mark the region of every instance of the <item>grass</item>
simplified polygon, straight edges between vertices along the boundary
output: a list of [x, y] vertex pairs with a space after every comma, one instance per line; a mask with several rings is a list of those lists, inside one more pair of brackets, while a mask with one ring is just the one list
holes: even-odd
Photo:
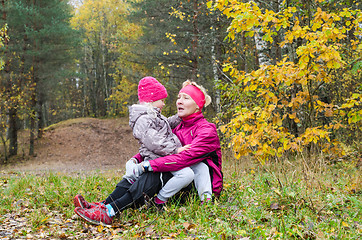
[[[89, 201], [99, 201], [105, 199], [123, 175], [118, 172], [99, 173], [95, 172], [88, 175], [80, 175], [67, 176], [55, 173], [48, 173], [41, 175], [33, 175], [20, 173], [1, 176], [0, 223], [2, 229], [8, 228], [5, 235], [8, 239], [21, 237], [83, 239], [99, 238], [107, 239], [128, 238], [194, 239], [362, 239], [362, 230], [361, 171], [354, 162], [342, 162], [332, 165], [309, 163], [302, 160], [274, 162], [263, 166], [253, 164], [248, 161], [224, 160], [224, 190], [221, 197], [212, 204], [201, 206], [197, 196], [193, 193], [184, 204], [174, 201], [169, 205], [166, 212], [160, 213], [151, 209], [125, 210], [115, 221], [115, 228], [96, 227], [85, 223], [74, 215], [72, 199], [79, 192]], [[10, 228], [12, 219], [17, 220], [18, 228]]]

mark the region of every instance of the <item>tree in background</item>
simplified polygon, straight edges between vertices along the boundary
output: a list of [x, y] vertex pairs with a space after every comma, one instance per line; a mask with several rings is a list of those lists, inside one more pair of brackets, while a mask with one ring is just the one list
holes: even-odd
[[174, 102], [182, 82], [188, 79], [193, 79], [208, 88], [214, 97], [215, 109], [219, 106], [218, 88], [214, 88], [219, 82], [220, 69], [218, 65], [222, 60], [224, 51], [223, 39], [225, 35], [225, 27], [218, 11], [210, 11], [202, 1], [172, 1], [167, 3], [162, 0], [152, 1], [134, 1], [130, 4], [117, 0], [90, 1], [88, 0], [75, 8], [75, 15], [72, 21], [73, 27], [83, 32], [82, 58], [79, 59], [79, 85], [82, 92], [84, 102], [82, 112], [87, 116], [126, 115], [126, 106], [137, 101], [135, 84], [143, 77], [149, 75], [154, 76], [165, 84], [170, 94], [165, 112], [171, 108], [175, 109]]
[[[130, 95], [117, 94], [117, 84], [123, 84], [126, 86], [131, 86], [129, 77], [133, 67], [127, 61], [129, 54], [129, 39], [136, 38], [139, 33], [137, 26], [129, 23], [126, 19], [130, 8], [126, 2], [119, 0], [105, 0], [93, 1], [89, 0], [84, 2], [75, 9], [75, 13], [72, 22], [73, 27], [83, 33], [82, 56], [79, 60], [79, 67], [80, 75], [78, 84], [82, 90], [82, 97], [84, 101], [82, 113], [86, 116], [105, 116], [116, 113], [122, 113]], [[135, 89], [131, 87], [127, 89], [128, 93], [135, 93]]]
[[[174, 111], [175, 98], [182, 82], [188, 79], [194, 80], [206, 87], [213, 98], [214, 110], [207, 109], [206, 115], [210, 117], [216, 112], [225, 125], [221, 129], [231, 141], [237, 157], [249, 154], [263, 162], [271, 158], [284, 156], [307, 149], [309, 153], [320, 152], [327, 154], [342, 153], [340, 141], [357, 145], [353, 140], [361, 137], [361, 14], [358, 1], [328, 1], [318, 0], [297, 2], [293, 1], [210, 1], [206, 3], [198, 0], [182, 1], [156, 1], [86, 0], [75, 6], [56, 0], [1, 0], [2, 8], [1, 27], [7, 24], [8, 38], [3, 36], [0, 56], [3, 60], [0, 78], [0, 87], [2, 132], [7, 133], [10, 155], [17, 154], [17, 132], [20, 122], [30, 126], [32, 147], [37, 133], [41, 136], [43, 126], [70, 118], [81, 117], [126, 116], [127, 106], [137, 101], [136, 87], [139, 79], [150, 74], [165, 84], [169, 92], [168, 104], [165, 113]], [[75, 16], [70, 18], [71, 6]], [[77, 44], [79, 36], [83, 42]]]
[[[7, 160], [7, 149], [5, 132], [7, 128], [6, 115], [6, 111], [7, 107], [5, 106], [6, 100], [4, 96], [3, 95], [5, 92], [3, 87], [1, 90], [0, 88], [0, 102], [2, 103], [0, 106], [0, 136], [4, 149], [4, 157], [6, 162]], [[0, 30], [0, 48], [2, 48], [6, 45], [8, 41], [7, 30], [7, 25], [5, 24]], [[3, 55], [0, 55], [0, 70], [2, 70], [5, 64]], [[3, 0], [2, 5], [2, 7], [5, 3]]]
[[[167, 109], [171, 107], [174, 111], [174, 104], [179, 88], [184, 80], [191, 79], [203, 85], [208, 89], [214, 100], [214, 104], [218, 102], [216, 90], [214, 86], [218, 84], [220, 72], [217, 64], [223, 60], [225, 49], [223, 41], [225, 34], [225, 27], [224, 20], [220, 18], [218, 11], [210, 11], [206, 6], [205, 2], [196, 0], [190, 1], [172, 1], [158, 0], [156, 1], [136, 1], [132, 4], [135, 10], [130, 19], [143, 27], [143, 35], [139, 38], [135, 44], [137, 48], [133, 50], [136, 57], [133, 61], [144, 65], [150, 72], [146, 74], [151, 74], [163, 82], [168, 90], [169, 94]], [[213, 109], [218, 110], [215, 104]]]
[[[8, 38], [7, 33], [7, 26], [6, 24], [0, 28], [0, 48], [3, 48], [5, 44], [8, 40], [6, 39]], [[4, 57], [0, 55], [0, 69], [2, 69], [4, 65]]]
[[[362, 18], [361, 11], [357, 9], [358, 2], [351, 5], [320, 0], [306, 3], [298, 3], [286, 1], [278, 2], [277, 9], [254, 2], [215, 1], [208, 4], [219, 10], [233, 21], [228, 28], [228, 37], [231, 42], [237, 39], [250, 39], [244, 42], [254, 43], [254, 48], [244, 48], [242, 54], [247, 55], [249, 49], [255, 49], [257, 62], [254, 69], [245, 69], [245, 63], [241, 64], [236, 61], [229, 61], [224, 63], [224, 70], [233, 81], [222, 86], [224, 100], [227, 104], [226, 115], [231, 121], [221, 129], [232, 139], [231, 144], [237, 157], [250, 154], [263, 163], [270, 158], [278, 158], [293, 152], [302, 153], [305, 148], [310, 153], [321, 153], [333, 156], [339, 156], [344, 154], [340, 147], [337, 134], [341, 130], [344, 114], [349, 118], [345, 129], [356, 129], [355, 137], [361, 138], [361, 73], [356, 70], [361, 63], [361, 26]], [[262, 51], [270, 59], [261, 63], [258, 51]], [[338, 86], [338, 93], [332, 91]], [[347, 109], [353, 112], [343, 113]]]
[[[75, 33], [69, 25], [70, 11], [70, 6], [64, 1], [50, 0], [46, 1], [26, 0], [3, 0], [3, 16], [1, 24], [6, 23], [8, 27], [8, 35], [10, 39], [4, 50], [5, 52], [5, 66], [1, 76], [3, 77], [1, 83], [5, 86], [4, 91], [10, 93], [13, 86], [17, 86], [17, 91], [21, 93], [27, 92], [30, 100], [28, 106], [28, 114], [30, 121], [30, 145], [29, 154], [33, 155], [34, 151], [33, 147], [36, 130], [38, 130], [38, 136], [41, 137], [42, 129], [46, 123], [44, 123], [44, 117], [45, 104], [60, 82], [59, 73], [67, 63], [72, 62], [71, 51], [74, 47]], [[18, 108], [21, 103], [16, 103], [8, 110], [10, 139], [10, 155], [16, 155], [17, 134], [19, 118]], [[8, 101], [17, 96], [15, 93], [11, 95], [7, 94]], [[25, 91], [27, 89], [33, 92]]]

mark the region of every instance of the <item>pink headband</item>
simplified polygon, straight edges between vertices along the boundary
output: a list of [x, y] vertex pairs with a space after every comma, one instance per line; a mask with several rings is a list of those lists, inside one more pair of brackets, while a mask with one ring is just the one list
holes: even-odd
[[200, 110], [202, 109], [205, 103], [205, 96], [203, 92], [197, 87], [192, 85], [187, 85], [178, 92], [181, 93], [185, 93], [189, 95], [196, 103], [199, 106]]

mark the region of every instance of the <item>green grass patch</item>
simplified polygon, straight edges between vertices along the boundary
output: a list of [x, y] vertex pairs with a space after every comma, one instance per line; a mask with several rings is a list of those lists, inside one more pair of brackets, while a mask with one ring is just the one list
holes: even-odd
[[0, 221], [3, 237], [14, 238], [28, 237], [41, 238], [75, 238], [79, 239], [103, 237], [108, 239], [127, 238], [223, 239], [362, 239], [362, 202], [361, 196], [360, 169], [353, 165], [344, 163], [312, 168], [310, 163], [299, 161], [291, 162], [287, 161], [261, 166], [245, 162], [225, 161], [224, 168], [225, 179], [224, 190], [220, 198], [215, 200], [214, 204], [201, 205], [197, 195], [192, 193], [184, 203], [172, 201], [165, 212], [160, 213], [152, 209], [128, 209], [115, 218], [114, 227], [108, 228], [89, 225], [78, 218], [75, 214], [72, 199], [79, 192], [89, 201], [99, 201], [105, 199], [123, 175], [118, 172], [79, 174], [71, 176], [54, 173], [47, 173], [42, 175], [20, 174], [5, 175], [1, 177]]

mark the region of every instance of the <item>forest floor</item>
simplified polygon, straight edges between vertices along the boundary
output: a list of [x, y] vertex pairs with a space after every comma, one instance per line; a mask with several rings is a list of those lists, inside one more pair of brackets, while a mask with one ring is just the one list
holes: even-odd
[[46, 128], [41, 139], [36, 140], [35, 147], [35, 156], [31, 157], [27, 156], [28, 151], [29, 133], [23, 133], [19, 135], [19, 156], [12, 158], [6, 165], [0, 165], [0, 170], [3, 174], [7, 172], [26, 172], [37, 173], [46, 171], [59, 172], [68, 172], [104, 171], [108, 170], [123, 169], [126, 161], [138, 152], [139, 145], [132, 135], [132, 131], [128, 124], [128, 118], [109, 119], [79, 118], [61, 122]]
[[[0, 239], [166, 239], [350, 239], [362, 239], [361, 206], [361, 170], [358, 157], [333, 164], [317, 164], [311, 159], [287, 159], [262, 166], [247, 159], [235, 161], [225, 153], [223, 160], [224, 188], [220, 198], [215, 199], [214, 204], [201, 205], [197, 195], [192, 195], [185, 205], [177, 201], [169, 203], [164, 212], [157, 211], [153, 208], [127, 209], [113, 219], [112, 227], [96, 226], [81, 220], [74, 212], [73, 197], [78, 193], [83, 195], [89, 201], [104, 200], [123, 176], [125, 162], [137, 152], [139, 144], [133, 137], [127, 118], [105, 119], [82, 118], [61, 122], [45, 129], [43, 137], [37, 140], [35, 146], [36, 157], [28, 157], [29, 133], [23, 131], [19, 135], [19, 156], [13, 158], [5, 165], [0, 165]], [[0, 145], [0, 155], [3, 149]]]

